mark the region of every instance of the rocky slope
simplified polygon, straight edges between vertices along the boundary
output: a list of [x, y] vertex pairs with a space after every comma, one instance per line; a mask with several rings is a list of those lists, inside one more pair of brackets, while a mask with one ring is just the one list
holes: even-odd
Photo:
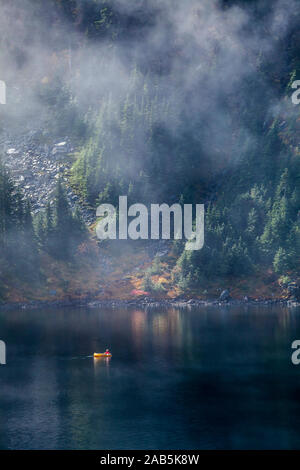
[[32, 210], [34, 214], [45, 208], [48, 200], [51, 201], [58, 177], [62, 177], [65, 181], [67, 188], [67, 195], [70, 205], [73, 210], [78, 206], [83, 219], [87, 225], [91, 225], [95, 220], [95, 211], [81, 203], [78, 197], [69, 185], [66, 175], [70, 168], [72, 160], [71, 155], [74, 150], [72, 143], [67, 136], [62, 140], [57, 140], [43, 139], [43, 134], [41, 130], [33, 130], [26, 134], [17, 136], [11, 135], [7, 132], [2, 133], [0, 141], [0, 146], [6, 167], [8, 168], [16, 184], [31, 202]]

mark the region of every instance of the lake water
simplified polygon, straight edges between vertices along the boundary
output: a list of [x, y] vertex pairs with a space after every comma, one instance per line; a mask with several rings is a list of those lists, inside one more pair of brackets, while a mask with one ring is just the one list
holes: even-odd
[[[183, 449], [300, 448], [300, 366], [294, 366], [291, 361], [291, 342], [300, 338], [300, 308], [239, 306], [196, 308], [190, 310], [164, 309], [141, 310], [137, 309], [119, 310], [96, 308], [7, 311], [0, 312], [0, 338], [7, 343], [7, 365], [0, 367], [0, 449]], [[102, 351], [107, 347], [111, 348], [113, 358], [93, 360], [93, 351]]]

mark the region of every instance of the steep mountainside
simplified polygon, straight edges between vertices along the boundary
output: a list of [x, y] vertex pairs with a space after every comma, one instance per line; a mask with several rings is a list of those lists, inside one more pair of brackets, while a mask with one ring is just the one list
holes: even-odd
[[[276, 0], [272, 7], [265, 0], [195, 1], [148, 0], [143, 2], [54, 0], [40, 1], [25, 0], [22, 6], [17, 2], [2, 2], [0, 69], [7, 86], [7, 104], [1, 107], [0, 115], [2, 160], [0, 176], [0, 240], [1, 252], [0, 293], [2, 300], [82, 298], [135, 298], [140, 296], [217, 298], [223, 289], [230, 288], [233, 296], [299, 298], [300, 236], [300, 104], [294, 99], [300, 74], [299, 40], [300, 7], [297, 1]], [[183, 241], [112, 241], [99, 243], [95, 238], [96, 208], [100, 203], [118, 204], [119, 195], [128, 195], [128, 203], [205, 204], [205, 245], [200, 251], [186, 251]]]

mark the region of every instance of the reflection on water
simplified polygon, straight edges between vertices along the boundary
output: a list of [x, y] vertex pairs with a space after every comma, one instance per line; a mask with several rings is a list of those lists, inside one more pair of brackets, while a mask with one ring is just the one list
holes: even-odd
[[[291, 364], [291, 344], [294, 339], [300, 339], [300, 310], [280, 307], [241, 307], [175, 309], [125, 310], [95, 309], [66, 309], [0, 312], [0, 337], [7, 343], [7, 365], [0, 368], [0, 448], [39, 449], [95, 449], [242, 448], [300, 448], [300, 368]], [[93, 358], [93, 352], [105, 350], [108, 346], [112, 352], [112, 358]]]
[[99, 357], [101, 358], [93, 358], [94, 368], [94, 370], [95, 378], [103, 373], [103, 370], [107, 371], [106, 372], [107, 377], [109, 377], [110, 369], [110, 364], [111, 358], [104, 358]]

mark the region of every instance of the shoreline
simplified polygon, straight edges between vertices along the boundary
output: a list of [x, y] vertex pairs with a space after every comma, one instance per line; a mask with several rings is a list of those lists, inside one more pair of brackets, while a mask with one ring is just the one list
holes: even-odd
[[156, 299], [148, 298], [125, 300], [116, 299], [102, 300], [87, 298], [84, 299], [40, 301], [6, 302], [0, 304], [0, 309], [8, 310], [17, 309], [25, 309], [75, 307], [78, 308], [82, 307], [93, 308], [103, 307], [112, 308], [128, 308], [132, 307], [147, 308], [161, 307], [172, 308], [185, 308], [214, 306], [224, 307], [237, 306], [241, 305], [246, 306], [263, 306], [280, 305], [290, 307], [300, 307], [300, 301], [276, 298], [277, 299], [250, 299], [244, 300], [238, 299], [222, 300], [216, 299], [202, 300], [191, 298], [173, 299]]

